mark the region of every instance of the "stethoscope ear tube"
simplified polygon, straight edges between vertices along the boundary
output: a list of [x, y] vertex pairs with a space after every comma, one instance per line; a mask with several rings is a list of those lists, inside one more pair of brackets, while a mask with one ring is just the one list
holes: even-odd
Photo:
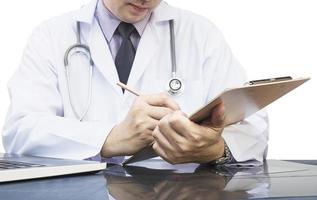
[[175, 78], [176, 76], [176, 56], [175, 39], [174, 22], [174, 20], [170, 20], [169, 22], [170, 32], [170, 38], [171, 54], [172, 74], [172, 78]]
[[[77, 22], [77, 29], [76, 36], [77, 40], [76, 44], [73, 45], [69, 47], [66, 51], [64, 55], [64, 63], [68, 92], [70, 104], [74, 113], [79, 121], [82, 121], [88, 112], [91, 104], [92, 94], [92, 86], [93, 66], [94, 64], [91, 55], [89, 46], [85, 45], [81, 43], [80, 30], [80, 22]], [[88, 57], [89, 61], [89, 79], [88, 94], [87, 103], [83, 112], [82, 113], [78, 113], [73, 103], [71, 94], [72, 92], [70, 85], [69, 61], [69, 56], [70, 56], [72, 51], [75, 51], [75, 53], [82, 52]], [[80, 52], [79, 49], [83, 49]]]
[[[79, 120], [82, 121], [88, 112], [91, 104], [92, 94], [92, 86], [93, 66], [94, 64], [92, 59], [90, 50], [89, 46], [82, 44], [81, 39], [81, 33], [80, 22], [76, 22], [76, 30], [77, 28], [76, 37], [76, 43], [67, 49], [64, 55], [64, 61], [65, 71], [67, 82], [68, 92], [69, 96], [69, 100], [74, 113]], [[89, 87], [87, 103], [85, 107], [84, 112], [80, 113], [77, 112], [75, 107], [71, 98], [71, 93], [69, 67], [69, 57], [73, 50], [76, 54], [81, 52], [87, 56], [89, 60], [90, 67], [89, 72]], [[184, 86], [180, 78], [177, 77], [177, 70], [176, 55], [174, 21], [175, 20], [169, 20], [170, 35], [171, 57], [171, 78], [168, 82], [167, 86], [167, 90], [170, 95], [175, 95], [179, 94], [184, 90]]]
[[87, 52], [86, 54], [88, 55], [90, 64], [92, 67], [94, 63], [93, 62], [92, 57], [91, 59], [90, 48], [88, 46], [80, 43], [77, 43], [69, 47], [66, 51], [64, 55], [64, 65], [66, 68], [69, 64], [69, 58], [68, 58], [70, 54], [70, 52], [77, 48], [79, 48], [83, 49]]
[[94, 63], [93, 62], [91, 55], [90, 49], [88, 45], [86, 45], [82, 44], [81, 40], [81, 36], [80, 32], [81, 32], [80, 22], [77, 21], [76, 24], [76, 42], [75, 44], [70, 46], [66, 51], [64, 55], [64, 65], [65, 67], [68, 66], [69, 62], [69, 56], [71, 51], [77, 48], [81, 48], [88, 52], [87, 53], [87, 54], [89, 58], [90, 65], [93, 66]]

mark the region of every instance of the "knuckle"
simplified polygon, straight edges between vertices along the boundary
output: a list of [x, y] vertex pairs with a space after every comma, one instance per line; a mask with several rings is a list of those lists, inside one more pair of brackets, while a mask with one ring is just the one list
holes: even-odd
[[152, 133], [153, 138], [158, 139], [158, 134], [159, 134], [157, 129], [155, 129]]
[[174, 114], [172, 114], [169, 119], [169, 123], [173, 126], [175, 126], [180, 123], [180, 119], [178, 115]]
[[191, 138], [194, 143], [195, 144], [200, 143], [202, 139], [202, 136], [199, 134], [193, 134], [192, 133]]
[[138, 119], [135, 119], [133, 125], [135, 129], [140, 130], [146, 129], [146, 124], [144, 120], [140, 118], [136, 118]]
[[146, 143], [153, 141], [153, 139], [152, 135], [147, 132], [142, 132], [140, 136], [140, 140]]
[[195, 145], [196, 149], [202, 149], [204, 147], [204, 143], [201, 141], [198, 142], [197, 141]]
[[157, 147], [157, 144], [155, 142], [152, 146], [153, 149], [156, 153], [158, 149]]
[[158, 122], [158, 127], [160, 130], [165, 127], [166, 127], [167, 124], [165, 119], [163, 119]]
[[196, 149], [200, 149], [204, 147], [206, 142], [205, 140], [206, 140], [203, 136], [199, 135], [195, 135], [193, 136], [192, 137], [192, 145], [193, 147], [191, 148]]
[[181, 151], [185, 153], [190, 152], [190, 147], [189, 149], [188, 145], [181, 145], [180, 147]]
[[180, 148], [184, 155], [185, 154], [191, 154], [193, 150], [192, 146], [188, 145], [189, 144], [184, 144], [180, 146]]

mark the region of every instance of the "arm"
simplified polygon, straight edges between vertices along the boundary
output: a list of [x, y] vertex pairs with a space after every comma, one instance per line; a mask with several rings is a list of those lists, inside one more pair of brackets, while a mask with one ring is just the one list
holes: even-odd
[[[215, 74], [214, 78], [210, 80], [206, 77], [205, 84], [209, 85], [208, 94], [206, 101], [210, 100], [216, 95], [220, 93], [227, 88], [243, 85], [247, 80], [245, 72], [241, 66], [236, 60], [232, 54], [221, 33], [213, 26], [213, 34], [209, 34], [214, 36], [207, 39], [205, 51], [206, 53], [206, 59], [204, 68], [205, 74], [210, 76]], [[262, 162], [266, 155], [268, 135], [268, 119], [265, 111], [262, 110], [240, 122], [234, 125], [227, 127], [223, 130], [222, 136], [226, 142], [233, 156], [237, 162], [242, 162], [252, 160], [254, 160]], [[211, 48], [211, 46], [216, 46], [216, 48]]]
[[[216, 160], [224, 155], [225, 143], [227, 144], [234, 158], [237, 162], [241, 162], [255, 160], [262, 162], [266, 154], [267, 140], [267, 118], [263, 111], [257, 113], [241, 122], [231, 126], [224, 128], [222, 123], [224, 108], [220, 104], [211, 112], [211, 119], [200, 125], [192, 122], [181, 112], [175, 112], [164, 117], [160, 122], [158, 126], [153, 132], [153, 136], [155, 140], [153, 148], [158, 154], [167, 161], [174, 164], [191, 162], [206, 163]], [[233, 57], [231, 52], [224, 40], [221, 34], [215, 27], [212, 26], [205, 43], [204, 70], [204, 85], [208, 85], [207, 89], [206, 102], [227, 88], [241, 85], [247, 80], [243, 70], [239, 64]]]
[[71, 117], [64, 117], [64, 110], [67, 105], [64, 104], [61, 94], [57, 70], [52, 61], [54, 57], [50, 47], [53, 46], [49, 39], [50, 35], [45, 27], [41, 25], [34, 33], [29, 41], [24, 53], [20, 67], [16, 72], [8, 84], [11, 101], [11, 103], [3, 133], [3, 138], [5, 149], [9, 153], [25, 154], [48, 157], [55, 157], [73, 159], [84, 159], [92, 157], [100, 153], [104, 157], [110, 157], [126, 155], [130, 155], [136, 152], [152, 142], [152, 130], [157, 125], [157, 121], [173, 110], [179, 109], [177, 104], [163, 94], [143, 96], [136, 99], [127, 116], [124, 121], [117, 124], [115, 119], [107, 121], [80, 121]]
[[99, 153], [106, 137], [114, 125], [114, 122], [96, 121], [89, 121], [81, 122], [75, 119], [64, 117], [64, 112], [63, 103], [59, 88], [56, 68], [53, 64], [52, 60], [54, 55], [51, 51], [52, 42], [48, 39], [51, 37], [44, 24], [34, 31], [25, 49], [20, 66], [8, 84], [11, 103], [7, 116], [3, 132], [3, 141], [5, 149], [9, 153], [26, 154], [40, 156], [54, 157], [76, 159], [83, 159], [94, 156]]

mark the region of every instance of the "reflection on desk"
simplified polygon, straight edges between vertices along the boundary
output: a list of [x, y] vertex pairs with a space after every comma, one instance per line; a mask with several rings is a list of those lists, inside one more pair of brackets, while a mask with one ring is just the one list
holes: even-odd
[[7, 200], [18, 200], [22, 199], [31, 200], [107, 200], [108, 198], [106, 187], [106, 183], [103, 174], [96, 174], [94, 175], [81, 175], [75, 176], [75, 175], [60, 177], [40, 179], [36, 180], [22, 181], [8, 183], [4, 183], [0, 184], [0, 199]]
[[[214, 168], [192, 164], [177, 165], [173, 166], [163, 161], [149, 161], [137, 163], [132, 166], [123, 168], [117, 165], [109, 166], [102, 174], [84, 175], [77, 175], [7, 183], [0, 184], [0, 199], [9, 200], [23, 199], [32, 200], [98, 200], [115, 199], [119, 200], [140, 199], [144, 199], [148, 200], [155, 199], [231, 199], [235, 200], [240, 199], [254, 199], [261, 198], [282, 199], [311, 200], [317, 200], [317, 166], [298, 164], [289, 162], [270, 160], [261, 167], [240, 168], [235, 166]], [[308, 163], [317, 165], [317, 161], [307, 161]]]
[[[270, 180], [266, 171], [266, 166], [249, 168], [239, 168], [235, 167], [225, 168], [214, 168], [192, 164], [172, 166], [167, 164], [163, 169], [146, 168], [141, 166], [128, 166], [124, 167], [116, 165], [109, 167], [104, 173], [107, 180], [107, 187], [112, 198], [117, 200], [152, 199], [228, 199], [246, 199], [258, 196], [267, 197], [270, 185], [269, 182]], [[152, 167], [159, 165], [162, 167], [160, 161], [148, 161], [145, 166]], [[248, 178], [246, 175], [258, 175], [261, 174], [261, 177]], [[239, 175], [240, 179], [234, 179], [235, 175]]]

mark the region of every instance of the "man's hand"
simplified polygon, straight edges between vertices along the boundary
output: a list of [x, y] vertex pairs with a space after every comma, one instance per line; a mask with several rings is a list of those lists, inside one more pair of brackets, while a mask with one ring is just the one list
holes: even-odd
[[224, 117], [224, 106], [222, 103], [213, 109], [210, 119], [199, 125], [189, 120], [184, 113], [180, 111], [176, 111], [167, 115], [161, 119], [158, 125], [153, 132], [154, 141], [153, 148], [156, 153], [169, 163], [175, 164], [192, 162], [201, 163], [206, 163], [219, 158], [224, 154], [224, 141], [221, 135], [223, 129]]
[[171, 99], [168, 95], [162, 93], [162, 94], [142, 96], [139, 97], [135, 100], [126, 117], [122, 122], [115, 126], [109, 134], [102, 148], [101, 153], [102, 157], [108, 157], [128, 155], [132, 155], [153, 142], [153, 138], [152, 133], [155, 128], [160, 120], [165, 116], [179, 109], [178, 104]]

